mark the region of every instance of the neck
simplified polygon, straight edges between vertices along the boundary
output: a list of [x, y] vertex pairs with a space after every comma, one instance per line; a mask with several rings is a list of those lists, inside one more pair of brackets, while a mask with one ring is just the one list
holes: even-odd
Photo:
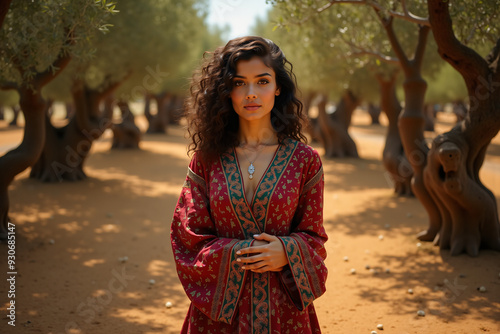
[[255, 147], [262, 145], [274, 145], [278, 144], [278, 139], [276, 131], [273, 128], [270, 121], [266, 122], [261, 122], [257, 120], [250, 122], [243, 122], [240, 118], [239, 131], [239, 138], [240, 146]]

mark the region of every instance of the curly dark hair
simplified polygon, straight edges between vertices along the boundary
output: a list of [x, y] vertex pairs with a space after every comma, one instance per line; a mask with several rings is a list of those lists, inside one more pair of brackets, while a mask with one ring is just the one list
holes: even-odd
[[212, 53], [205, 52], [204, 56], [205, 62], [200, 71], [194, 74], [190, 90], [191, 95], [186, 101], [186, 113], [188, 121], [188, 132], [192, 140], [189, 146], [188, 153], [197, 152], [202, 160], [209, 162], [216, 160], [221, 154], [225, 153], [231, 148], [239, 145], [238, 133], [239, 125], [239, 118], [232, 105], [230, 94], [233, 88], [233, 79], [236, 73], [236, 65], [239, 60], [248, 60], [256, 56], [261, 57], [264, 63], [275, 71], [277, 86], [280, 90], [280, 94], [275, 97], [275, 103], [271, 113], [271, 123], [277, 134], [279, 145], [287, 138], [290, 138], [307, 143], [306, 137], [302, 133], [302, 126], [307, 120], [303, 112], [303, 105], [297, 97], [296, 78], [293, 72], [293, 67], [279, 47], [273, 41], [252, 35], [231, 40], [223, 47], [219, 47]]

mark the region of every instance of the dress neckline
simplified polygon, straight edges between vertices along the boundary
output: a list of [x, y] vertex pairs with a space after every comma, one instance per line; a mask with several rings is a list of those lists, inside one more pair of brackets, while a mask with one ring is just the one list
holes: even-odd
[[282, 144], [278, 144], [270, 161], [264, 172], [256, 185], [250, 203], [248, 200], [246, 193], [244, 178], [241, 168], [240, 162], [235, 148], [233, 148], [233, 152], [236, 158], [236, 162], [241, 178], [243, 195], [246, 203], [251, 210], [251, 211], [253, 215], [253, 205], [258, 191], [261, 186], [262, 182], [270, 168], [274, 163], [278, 154], [278, 153], [283, 146]]

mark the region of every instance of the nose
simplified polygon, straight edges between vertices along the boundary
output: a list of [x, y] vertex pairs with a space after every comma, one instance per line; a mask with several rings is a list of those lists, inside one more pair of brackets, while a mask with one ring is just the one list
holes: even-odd
[[257, 98], [257, 97], [254, 91], [253, 85], [249, 84], [251, 85], [248, 85], [248, 89], [246, 97], [247, 100], [253, 100]]

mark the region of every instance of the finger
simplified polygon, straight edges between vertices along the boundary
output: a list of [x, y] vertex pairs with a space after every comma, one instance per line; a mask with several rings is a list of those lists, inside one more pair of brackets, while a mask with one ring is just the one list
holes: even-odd
[[266, 245], [257, 246], [253, 246], [241, 249], [236, 252], [237, 255], [249, 254], [256, 253], [262, 253], [268, 251], [268, 243], [264, 244]]
[[238, 263], [239, 262], [243, 264], [254, 263], [255, 263], [263, 260], [262, 256], [258, 255], [254, 256], [244, 257], [240, 257], [236, 259]]
[[266, 265], [260, 261], [259, 262], [251, 264], [246, 264], [241, 267], [241, 269], [246, 270], [255, 270], [260, 268]]
[[264, 250], [259, 249], [256, 247], [249, 247], [237, 251], [236, 254], [237, 255], [251, 254], [256, 253], [260, 253]]
[[257, 240], [264, 240], [270, 242], [275, 240], [277, 238], [274, 236], [270, 235], [266, 233], [262, 233], [260, 234], [252, 236]]

